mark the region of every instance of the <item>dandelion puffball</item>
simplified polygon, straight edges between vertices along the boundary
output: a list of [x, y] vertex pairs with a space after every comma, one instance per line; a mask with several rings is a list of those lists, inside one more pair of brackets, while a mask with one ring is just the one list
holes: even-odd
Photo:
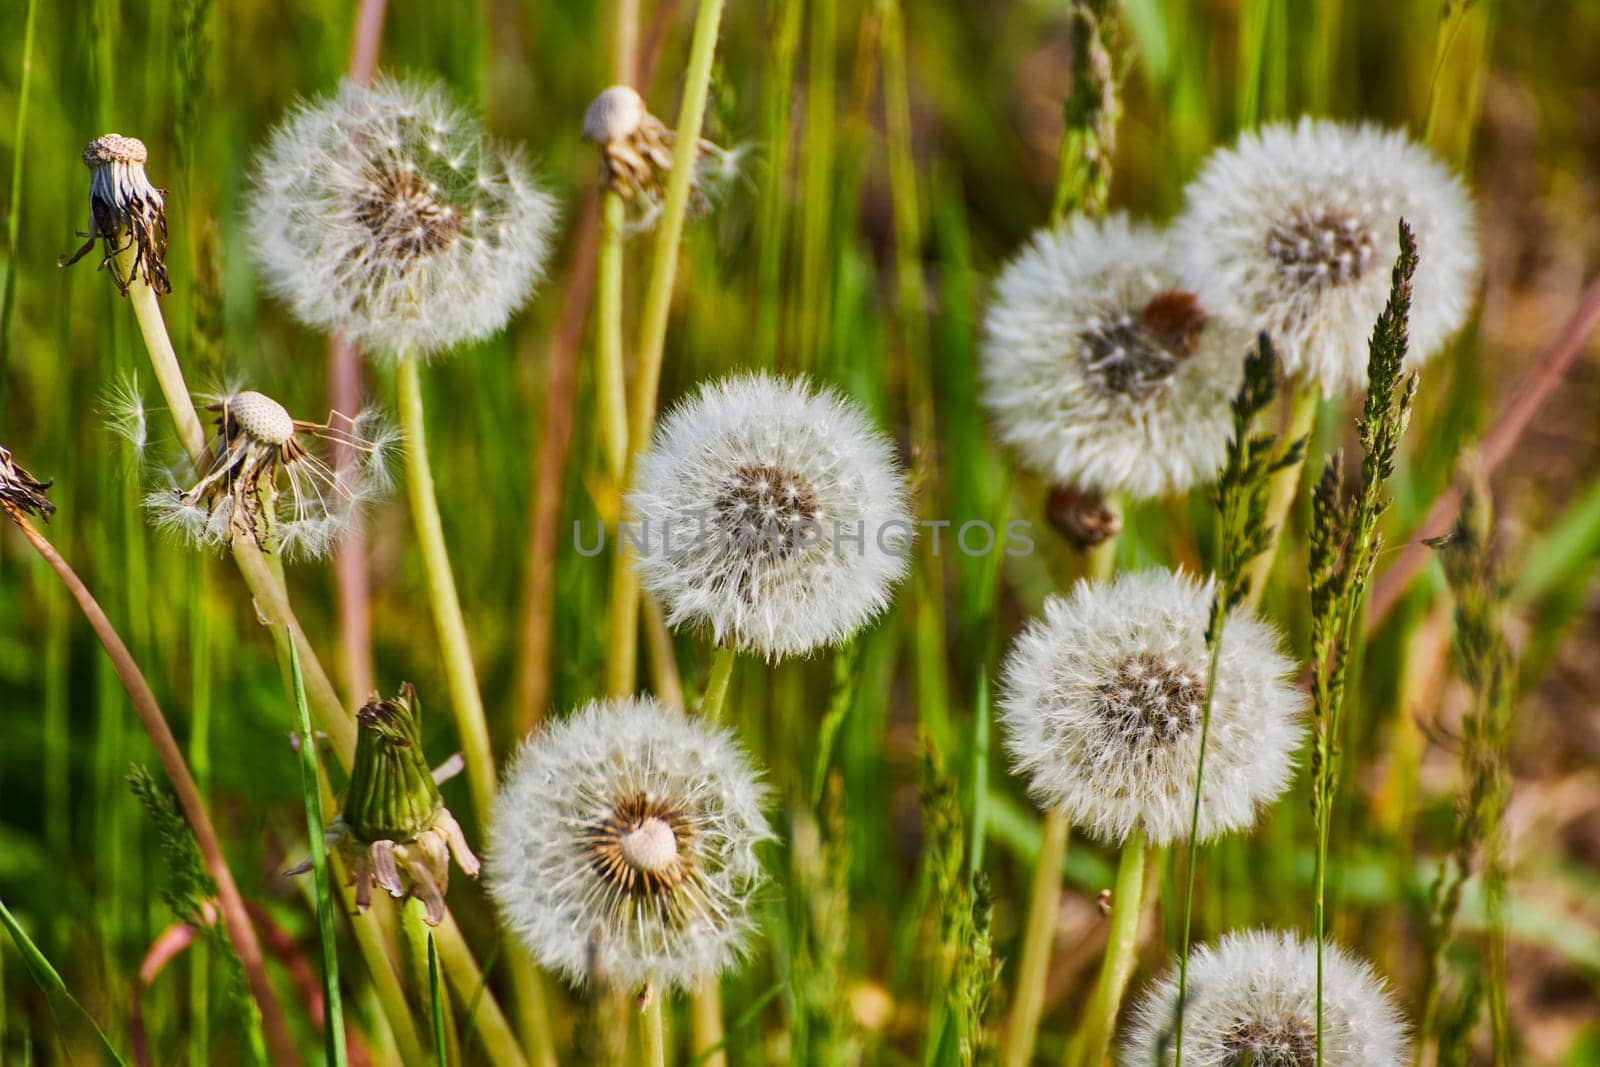
[[[295, 419], [277, 400], [258, 392], [246, 390], [228, 394], [208, 406], [217, 414], [207, 470], [186, 487], [154, 491], [145, 500], [155, 525], [200, 547], [227, 548], [237, 536], [252, 540], [263, 550], [279, 549], [294, 557], [313, 558], [325, 555], [352, 526], [362, 506], [388, 487], [387, 453], [392, 444], [392, 432], [374, 415], [334, 416], [327, 424]], [[352, 457], [349, 464], [338, 470], [318, 453], [320, 443], [342, 444]]]
[[[1073, 824], [1104, 840], [1119, 842], [1140, 828], [1152, 844], [1166, 844], [1189, 836], [1208, 672], [1208, 651], [1204, 639], [1214, 584], [1156, 568], [1101, 583], [1078, 582], [1068, 597], [1048, 599], [1043, 618], [1034, 620], [1016, 640], [1002, 668], [1002, 719], [1015, 769], [1030, 779], [1030, 792], [1041, 807], [1063, 811]], [[1303, 731], [1300, 716], [1306, 700], [1294, 683], [1295, 664], [1279, 651], [1278, 634], [1248, 611], [1230, 613], [1223, 635], [1211, 715], [1198, 827], [1200, 840], [1252, 824], [1257, 812], [1286, 788]]]
[[985, 319], [982, 359], [983, 396], [998, 434], [1031, 467], [1056, 484], [1147, 498], [1210, 482], [1224, 464], [1232, 424], [1230, 403], [1240, 381], [1249, 338], [1212, 318], [1181, 282], [1170, 243], [1160, 232], [1117, 215], [1101, 221], [1078, 218], [1041, 232], [1003, 271]]
[[441, 90], [424, 84], [381, 79], [369, 87], [346, 81], [337, 94], [302, 105], [275, 130], [255, 165], [250, 217], [254, 251], [269, 285], [304, 323], [328, 330], [340, 330], [370, 349], [386, 353], [432, 353], [498, 333], [526, 300], [543, 271], [556, 216], [554, 201], [538, 189], [521, 157], [487, 142], [476, 122], [454, 107]]
[[1473, 210], [1464, 184], [1428, 151], [1397, 130], [1303, 118], [1297, 124], [1273, 124], [1242, 136], [1235, 146], [1213, 153], [1186, 191], [1187, 205], [1177, 227], [1188, 271], [1204, 306], [1252, 331], [1270, 333], [1288, 370], [1330, 394], [1361, 389], [1365, 384], [1369, 334], [1387, 298], [1398, 250], [1398, 223], [1404, 217], [1416, 235], [1420, 260], [1413, 281], [1407, 365], [1415, 368], [1432, 355], [1464, 323], [1471, 306], [1479, 263]]
[[[1286, 932], [1254, 931], [1227, 935], [1214, 946], [1196, 947], [1189, 962], [1183, 1033], [1183, 1062], [1198, 1067], [1229, 1067], [1242, 1063], [1288, 1067], [1314, 1067], [1317, 1062], [1317, 965], [1315, 945]], [[1323, 1067], [1396, 1067], [1410, 1062], [1407, 1027], [1385, 983], [1368, 964], [1332, 944], [1324, 947]], [[1130, 1067], [1156, 1067], [1173, 1063], [1178, 986], [1175, 968], [1145, 992], [1118, 1061]]]
[[629, 502], [642, 549], [633, 552], [641, 584], [665, 604], [670, 624], [707, 626], [717, 641], [776, 658], [842, 642], [887, 607], [893, 586], [905, 575], [913, 530], [905, 483], [890, 443], [856, 404], [832, 390], [763, 375], [739, 375], [711, 383], [666, 416], [649, 451], [641, 456]]
[[625, 989], [657, 982], [688, 990], [734, 963], [751, 928], [750, 903], [764, 876], [755, 849], [772, 835], [761, 812], [765, 789], [732, 735], [645, 698], [593, 702], [528, 739], [508, 770], [494, 805], [485, 878], [505, 924], [539, 961], [575, 982], [597, 981]]

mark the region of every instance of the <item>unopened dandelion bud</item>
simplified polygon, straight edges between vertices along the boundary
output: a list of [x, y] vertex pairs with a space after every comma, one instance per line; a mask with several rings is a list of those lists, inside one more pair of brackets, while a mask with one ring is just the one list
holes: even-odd
[[752, 928], [751, 901], [764, 877], [755, 849], [772, 835], [761, 812], [766, 791], [733, 736], [647, 698], [594, 702], [530, 738], [507, 771], [494, 807], [486, 881], [506, 925], [540, 962], [574, 980], [630, 990], [661, 987], [692, 989], [726, 971], [742, 954]]
[[[1188, 967], [1182, 1038], [1182, 1062], [1197, 1067], [1317, 1067], [1396, 1067], [1410, 1062], [1408, 1028], [1386, 982], [1366, 962], [1331, 944], [1323, 952], [1320, 977], [1316, 946], [1290, 933], [1266, 930], [1235, 933], [1193, 951]], [[1133, 1020], [1117, 1062], [1165, 1067], [1175, 1062], [1178, 978], [1175, 966], [1146, 992], [1132, 1014]], [[1321, 1051], [1319, 1056], [1317, 1007], [1319, 980], [1322, 992]]]
[[420, 704], [413, 686], [406, 682], [393, 700], [374, 696], [357, 714], [357, 742], [343, 811], [327, 828], [327, 839], [347, 853], [359, 911], [369, 905], [374, 884], [396, 898], [416, 897], [424, 903], [426, 922], [434, 926], [443, 920], [451, 857], [470, 878], [478, 876], [480, 865], [443, 800], [422, 750], [419, 725]]
[[26, 469], [17, 464], [7, 449], [0, 447], [0, 503], [18, 513], [35, 515], [48, 521], [49, 516], [55, 511], [55, 505], [48, 499], [47, 492], [52, 482], [35, 479]]
[[[138, 278], [157, 292], [171, 292], [164, 260], [167, 236], [164, 191], [151, 184], [146, 173], [147, 148], [139, 139], [111, 133], [90, 142], [83, 154], [83, 162], [91, 171], [89, 231], [78, 234], [87, 240], [71, 257], [62, 257], [59, 266], [70, 266], [89, 252], [97, 240], [103, 242], [105, 256], [100, 267], [110, 266], [114, 282], [125, 296], [131, 280]], [[118, 263], [119, 255], [131, 248], [134, 256], [126, 275]]]
[[[369, 417], [338, 418], [339, 425], [295, 419], [282, 404], [265, 394], [247, 390], [231, 393], [208, 406], [217, 414], [208, 467], [187, 487], [155, 492], [146, 499], [157, 526], [177, 533], [199, 547], [226, 547], [237, 537], [250, 539], [265, 551], [281, 549], [299, 558], [324, 555], [352, 525], [361, 506], [388, 484], [384, 461], [391, 434]], [[318, 454], [320, 443], [344, 444], [358, 460], [336, 474], [331, 462]]]

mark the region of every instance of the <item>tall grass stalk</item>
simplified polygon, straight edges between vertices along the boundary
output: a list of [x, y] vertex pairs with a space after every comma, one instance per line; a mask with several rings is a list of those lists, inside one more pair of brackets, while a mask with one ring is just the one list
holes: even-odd
[[17, 88], [17, 109], [12, 144], [13, 155], [10, 192], [7, 208], [7, 257], [5, 278], [0, 287], [0, 402], [4, 399], [5, 382], [10, 378], [6, 372], [11, 350], [11, 328], [18, 273], [18, 248], [22, 213], [21, 202], [24, 168], [26, 127], [32, 78], [33, 48], [37, 24], [38, 0], [28, 0], [22, 39], [19, 82]]
[[301, 780], [306, 814], [308, 839], [312, 862], [322, 967], [321, 975], [324, 1006], [323, 1036], [326, 1061], [331, 1067], [345, 1067], [347, 1060], [342, 995], [339, 979], [337, 943], [334, 925], [334, 898], [324, 832], [327, 821], [324, 814], [316, 757], [316, 739], [312, 728], [298, 655], [291, 644], [289, 653], [300, 742]]
[[799, 316], [795, 325], [795, 351], [802, 369], [815, 366], [827, 333], [831, 288], [827, 267], [833, 216], [835, 162], [837, 158], [837, 78], [835, 48], [838, 35], [838, 0], [815, 0], [806, 6], [809, 15], [801, 196], [801, 264]]
[[156, 698], [128, 649], [90, 591], [67, 562], [20, 511], [8, 502], [5, 507], [14, 523], [71, 594], [102, 645], [171, 782], [209, 874], [218, 887], [218, 904], [230, 939], [244, 969], [263, 1022], [263, 1028], [277, 1062], [290, 1064], [299, 1062], [286, 1021], [269, 980], [261, 948], [200, 793]]
[[445, 1007], [436, 946], [432, 933], [428, 932], [426, 936], [426, 958], [428, 985], [436, 1063], [441, 1067], [447, 1067], [449, 1060], [447, 1053]]

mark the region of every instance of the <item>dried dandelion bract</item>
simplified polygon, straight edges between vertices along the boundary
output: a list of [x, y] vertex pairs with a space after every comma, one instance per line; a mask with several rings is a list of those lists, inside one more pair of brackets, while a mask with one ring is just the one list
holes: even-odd
[[1365, 382], [1369, 333], [1389, 294], [1390, 269], [1399, 255], [1397, 225], [1402, 216], [1413, 228], [1423, 256], [1415, 277], [1407, 367], [1416, 368], [1464, 324], [1474, 297], [1479, 261], [1473, 210], [1465, 187], [1441, 162], [1399, 130], [1305, 118], [1294, 124], [1280, 123], [1243, 135], [1233, 147], [1214, 152], [1186, 191], [1187, 206], [1177, 226], [1187, 270], [1204, 305], [1249, 330], [1269, 332], [1288, 370], [1330, 394], [1358, 391]]
[[[145, 500], [157, 526], [180, 535], [198, 547], [226, 547], [236, 536], [252, 539], [264, 550], [280, 549], [296, 559], [324, 556], [349, 528], [361, 506], [388, 485], [387, 454], [393, 443], [392, 432], [381, 419], [367, 413], [351, 419], [334, 415], [327, 424], [295, 419], [281, 404], [261, 392], [236, 391], [208, 405], [217, 415], [208, 469], [187, 487], [154, 491]], [[337, 442], [350, 447], [357, 461], [339, 473], [318, 454], [322, 442]]]
[[[1072, 822], [1101, 839], [1121, 841], [1137, 828], [1155, 845], [1187, 838], [1190, 827], [1209, 659], [1205, 636], [1213, 594], [1213, 584], [1163, 570], [1147, 570], [1097, 584], [1080, 581], [1067, 597], [1050, 598], [1043, 614], [1018, 637], [1003, 666], [1000, 708], [1015, 769], [1030, 780], [1030, 791], [1041, 807], [1063, 811]], [[1201, 840], [1252, 824], [1258, 810], [1280, 794], [1289, 782], [1294, 753], [1305, 735], [1301, 715], [1306, 700], [1293, 683], [1295, 664], [1279, 650], [1279, 637], [1269, 625], [1242, 611], [1231, 616], [1221, 644], [1198, 826]]]
[[1103, 220], [1075, 219], [1038, 233], [1004, 270], [985, 318], [982, 363], [984, 398], [997, 433], [1033, 469], [1056, 484], [1146, 498], [1210, 482], [1223, 464], [1230, 427], [1229, 402], [1238, 385], [1247, 337], [1209, 316], [1199, 300], [1182, 285], [1171, 242], [1156, 229], [1118, 215]]
[[629, 988], [655, 983], [688, 989], [726, 969], [740, 956], [751, 928], [750, 901], [764, 879], [756, 847], [771, 835], [761, 810], [766, 791], [733, 736], [645, 698], [593, 702], [530, 738], [509, 767], [495, 804], [486, 879], [504, 922], [540, 961], [575, 982], [588, 981]]
[[[1182, 1060], [1193, 1067], [1231, 1067], [1238, 1064], [1313, 1067], [1317, 1064], [1317, 961], [1314, 946], [1287, 932], [1255, 931], [1229, 934], [1213, 946], [1198, 947], [1190, 958]], [[1368, 964], [1343, 950], [1333, 949], [1324, 955], [1323, 1064], [1327, 1067], [1395, 1067], [1410, 1062], [1407, 1027], [1386, 984]], [[1179, 989], [1175, 969], [1156, 982], [1140, 1000], [1118, 1061], [1128, 1067], [1152, 1067], [1174, 1063], [1173, 1028]]]
[[855, 403], [832, 390], [764, 375], [737, 375], [711, 383], [667, 415], [649, 451], [641, 457], [629, 502], [644, 546], [634, 561], [643, 587], [661, 599], [673, 624], [707, 626], [716, 640], [775, 659], [842, 642], [887, 607], [893, 587], [905, 575], [913, 530], [904, 480], [890, 443]]
[[382, 77], [369, 88], [347, 81], [336, 94], [301, 105], [275, 130], [256, 163], [250, 211], [254, 252], [269, 285], [304, 323], [339, 331], [380, 353], [432, 353], [497, 333], [524, 303], [543, 272], [556, 217], [555, 201], [539, 189], [521, 156], [487, 141], [475, 121], [455, 107], [440, 88]]
[[[70, 266], [88, 253], [98, 239], [104, 245], [103, 267], [109, 266], [119, 291], [126, 295], [129, 282], [138, 277], [158, 293], [171, 292], [165, 262], [167, 231], [164, 191], [151, 184], [144, 167], [149, 153], [143, 141], [112, 132], [94, 140], [85, 148], [82, 159], [91, 172], [89, 230], [80, 234], [87, 240], [71, 257], [62, 257], [60, 266]], [[135, 255], [125, 274], [117, 262], [117, 257], [131, 246]]]

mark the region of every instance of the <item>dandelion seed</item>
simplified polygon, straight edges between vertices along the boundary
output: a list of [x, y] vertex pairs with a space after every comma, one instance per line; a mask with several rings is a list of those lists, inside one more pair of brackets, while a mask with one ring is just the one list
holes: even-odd
[[642, 456], [629, 502], [645, 547], [635, 560], [642, 586], [663, 601], [671, 624], [709, 626], [715, 641], [776, 659], [844, 641], [887, 607], [893, 587], [905, 574], [912, 531], [905, 484], [890, 443], [855, 404], [831, 390], [763, 375], [729, 377], [709, 385], [666, 416], [649, 451]]
[[277, 128], [257, 161], [250, 214], [255, 253], [270, 286], [302, 321], [327, 330], [339, 329], [368, 348], [385, 353], [432, 353], [497, 333], [524, 302], [543, 273], [556, 216], [555, 201], [538, 189], [521, 158], [486, 141], [475, 123], [456, 110], [439, 89], [382, 78], [368, 88], [347, 81], [337, 95], [305, 104]]
[[[1227, 935], [1214, 946], [1197, 947], [1190, 958], [1183, 1038], [1183, 1062], [1198, 1067], [1230, 1067], [1247, 1063], [1263, 1067], [1313, 1067], [1317, 1062], [1317, 963], [1315, 946], [1287, 932], [1253, 931]], [[1386, 985], [1369, 964], [1331, 945], [1324, 956], [1323, 1063], [1326, 1067], [1393, 1067], [1410, 1062], [1407, 1026]], [[1173, 1064], [1178, 987], [1175, 968], [1149, 988], [1138, 1006], [1119, 1060], [1130, 1067]]]
[[[350, 527], [360, 507], [388, 484], [385, 458], [393, 436], [369, 416], [341, 420], [344, 426], [297, 420], [278, 402], [258, 392], [239, 390], [208, 406], [218, 413], [210, 466], [189, 488], [152, 492], [146, 502], [158, 526], [178, 533], [199, 547], [227, 547], [235, 537], [247, 537], [266, 551], [275, 546], [298, 558], [322, 557]], [[352, 449], [359, 461], [338, 474], [314, 449], [317, 440], [336, 442]]]
[[[661, 211], [672, 165], [675, 133], [649, 111], [640, 94], [629, 86], [617, 85], [605, 89], [592, 100], [584, 115], [582, 136], [600, 149], [603, 184], [633, 202], [643, 214], [634, 229], [649, 229]], [[691, 196], [696, 207], [703, 210], [711, 200], [714, 190], [731, 180], [739, 170], [739, 154], [701, 138], [691, 181]]]
[[728, 969], [739, 957], [752, 926], [750, 901], [764, 879], [755, 848], [772, 835], [761, 813], [765, 790], [733, 736], [645, 698], [594, 702], [529, 738], [505, 775], [492, 819], [486, 881], [505, 923], [540, 961], [575, 982], [597, 982], [628, 989], [659, 983], [688, 990]]
[[[357, 714], [357, 742], [343, 811], [326, 828], [327, 843], [350, 856], [350, 884], [354, 886], [358, 913], [369, 907], [374, 883], [397, 899], [416, 897], [424, 903], [426, 923], [437, 926], [444, 918], [451, 856], [466, 875], [477, 878], [480, 867], [458, 824], [444, 803], [437, 784], [451, 775], [450, 762], [430, 772], [421, 748], [419, 700], [411, 683], [404, 683], [394, 700], [381, 700], [376, 694]], [[286, 873], [302, 874], [312, 866], [309, 860]]]
[[1360, 390], [1365, 382], [1369, 332], [1388, 298], [1391, 270], [1399, 253], [1397, 227], [1402, 217], [1412, 226], [1422, 255], [1413, 280], [1408, 367], [1420, 366], [1460, 328], [1470, 310], [1479, 263], [1472, 206], [1462, 182], [1430, 153], [1397, 130], [1303, 118], [1297, 124], [1273, 124], [1242, 136], [1234, 147], [1214, 153], [1186, 191], [1187, 208], [1176, 226], [1189, 274], [1205, 306], [1250, 332], [1269, 332], [1289, 371], [1329, 393]]
[[[1119, 842], [1141, 827], [1151, 844], [1166, 844], [1189, 836], [1208, 670], [1205, 633], [1214, 587], [1166, 570], [1147, 570], [1095, 585], [1080, 581], [1067, 598], [1050, 598], [1044, 612], [1017, 639], [1003, 666], [1002, 718], [1016, 771], [1030, 778], [1030, 791], [1040, 806], [1061, 811], [1076, 825], [1104, 840]], [[1201, 840], [1252, 824], [1257, 812], [1285, 789], [1304, 730], [1300, 717], [1306, 699], [1293, 683], [1295, 664], [1280, 652], [1277, 635], [1263, 622], [1243, 611], [1230, 615], [1223, 637], [1211, 717], [1198, 829]]]
[[1154, 229], [1117, 215], [1102, 220], [1076, 219], [1036, 235], [1030, 245], [1005, 268], [985, 320], [982, 360], [983, 394], [998, 434], [1029, 466], [1056, 484], [1144, 498], [1182, 490], [1211, 481], [1223, 464], [1231, 426], [1229, 403], [1240, 381], [1247, 337], [1214, 319], [1182, 283], [1169, 240]]
[[[88, 253], [97, 240], [102, 242], [104, 251], [101, 268], [109, 267], [118, 290], [125, 296], [132, 278], [139, 277], [156, 292], [169, 293], [171, 289], [164, 260], [167, 236], [164, 191], [151, 184], [145, 171], [148, 150], [142, 141], [112, 132], [89, 143], [81, 158], [91, 172], [89, 231], [78, 234], [87, 240], [72, 256], [60, 259], [58, 266], [71, 266]], [[135, 254], [129, 272], [124, 276], [116, 258], [131, 246]]]
[[37, 480], [25, 469], [15, 462], [9, 450], [0, 446], [0, 502], [24, 514], [31, 514], [47, 520], [55, 512], [55, 506], [48, 498], [47, 492], [53, 482]]

